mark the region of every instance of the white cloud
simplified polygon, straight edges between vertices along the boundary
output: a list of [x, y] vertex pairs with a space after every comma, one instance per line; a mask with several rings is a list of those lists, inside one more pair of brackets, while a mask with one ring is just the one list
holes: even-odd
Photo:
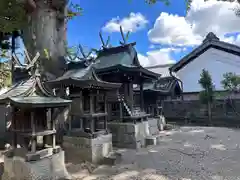
[[120, 31], [120, 27], [121, 25], [124, 32], [130, 31], [131, 32], [135, 32], [144, 28], [145, 28], [148, 21], [141, 13], [135, 13], [131, 12], [129, 16], [122, 19], [118, 18], [120, 17], [114, 18], [108, 22], [107, 22], [103, 28], [104, 31], [109, 32], [118, 32]]
[[196, 45], [200, 44], [208, 32], [212, 31], [223, 40], [230, 41], [231, 43], [231, 39], [223, 37], [225, 34], [230, 33], [239, 32], [240, 28], [240, 19], [235, 14], [234, 9], [237, 5], [236, 1], [235, 3], [212, 0], [207, 1], [201, 0], [193, 0], [191, 8], [186, 17], [170, 14], [165, 12], [161, 13], [155, 22], [154, 26], [148, 33], [149, 39], [152, 43], [159, 44], [165, 44], [179, 46], [189, 46]]
[[141, 65], [145, 67], [150, 66], [164, 64], [170, 64], [175, 63], [175, 59], [174, 61], [172, 57], [171, 58], [171, 53], [178, 53], [183, 51], [186, 49], [178, 48], [161, 48], [163, 49], [155, 50], [147, 52], [147, 56], [141, 55], [143, 54], [138, 54], [139, 62], [140, 60]]

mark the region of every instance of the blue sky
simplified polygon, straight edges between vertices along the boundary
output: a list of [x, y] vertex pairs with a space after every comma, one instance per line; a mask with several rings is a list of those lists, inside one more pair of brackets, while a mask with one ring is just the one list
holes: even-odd
[[[131, 33], [129, 38], [129, 42], [137, 41], [136, 47], [139, 53], [145, 55], [151, 45], [147, 35], [148, 31], [152, 28], [156, 20], [159, 16], [161, 12], [167, 12], [180, 15], [181, 16], [185, 16], [185, 7], [184, 0], [180, 0], [175, 2], [168, 6], [161, 3], [157, 3], [156, 5], [148, 5], [142, 0], [132, 0], [132, 3], [127, 0], [74, 0], [73, 3], [79, 3], [84, 10], [83, 15], [75, 18], [68, 23], [68, 41], [70, 45], [74, 45], [78, 43], [88, 47], [99, 48], [101, 44], [99, 37], [99, 31], [113, 18], [119, 17], [121, 19], [128, 16], [131, 12], [136, 13], [141, 13], [148, 21], [146, 27], [136, 32]], [[110, 36], [112, 45], [118, 45], [119, 40], [121, 40], [120, 32], [107, 32], [103, 31], [103, 35], [106, 40], [108, 35]], [[179, 54], [173, 58], [179, 59]], [[158, 45], [158, 47], [164, 47], [164, 45]]]
[[79, 43], [89, 48], [99, 48], [101, 44], [98, 33], [101, 29], [106, 40], [108, 34], [111, 38], [111, 45], [116, 46], [121, 38], [119, 31], [120, 24], [125, 31], [131, 30], [129, 42], [137, 41], [136, 49], [137, 49], [140, 61], [143, 66], [148, 66], [162, 64], [174, 63], [180, 59], [194, 48], [201, 44], [206, 35], [210, 32], [214, 33], [223, 41], [236, 44], [240, 44], [240, 38], [239, 31], [240, 27], [239, 18], [235, 14], [233, 10], [238, 5], [235, 3], [225, 2], [221, 2], [214, 0], [209, 1], [199, 0], [193, 0], [191, 8], [187, 15], [184, 0], [172, 0], [171, 4], [167, 6], [161, 3], [151, 6], [145, 4], [144, 0], [121, 0], [74, 0], [73, 3], [79, 3], [84, 10], [83, 15], [71, 20], [68, 25], [68, 39], [69, 45], [75, 45]]
[[191, 8], [186, 16], [185, 0], [176, 0], [171, 2], [168, 7], [160, 2], [151, 6], [146, 4], [144, 0], [112, 0], [71, 0], [75, 3], [79, 4], [84, 10], [82, 16], [75, 17], [74, 19], [69, 21], [67, 32], [68, 44], [72, 46], [80, 44], [88, 49], [93, 48], [100, 48], [101, 44], [98, 31], [102, 31], [105, 41], [109, 35], [111, 39], [110, 44], [116, 47], [121, 39], [119, 28], [120, 24], [124, 31], [131, 31], [128, 42], [137, 42], [136, 48], [140, 62], [143, 66], [149, 66], [163, 64], [175, 63], [197, 46], [201, 44], [205, 37], [209, 32], [213, 32], [223, 41], [235, 44], [240, 45], [240, 17], [236, 16], [233, 10], [238, 4], [235, 2], [232, 3], [213, 0], [206, 1], [202, 0], [193, 0]]

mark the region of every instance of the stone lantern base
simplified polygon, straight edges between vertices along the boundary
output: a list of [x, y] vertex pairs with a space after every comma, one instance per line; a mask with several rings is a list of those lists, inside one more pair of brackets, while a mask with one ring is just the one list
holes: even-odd
[[[16, 155], [12, 156], [10, 155], [14, 152], [7, 152], [4, 156], [4, 172], [2, 176], [2, 180], [48, 180], [71, 179], [66, 169], [65, 164], [64, 151], [60, 150], [61, 151], [53, 153], [50, 155], [46, 155], [46, 156], [34, 161], [32, 158], [29, 162], [26, 155], [24, 159], [23, 155], [17, 156]], [[18, 151], [18, 153], [21, 153], [21, 148], [14, 150], [9, 150], [12, 151]], [[34, 156], [37, 157], [41, 157], [39, 156]], [[53, 148], [52, 151], [54, 151]]]
[[63, 141], [63, 147], [66, 153], [66, 160], [70, 162], [73, 162], [78, 163], [84, 161], [92, 162], [93, 163], [98, 164], [103, 162], [106, 156], [107, 157], [108, 156], [111, 151], [112, 153], [112, 134], [108, 133], [109, 134], [103, 134], [99, 135], [95, 138], [80, 137], [74, 136], [64, 136]]

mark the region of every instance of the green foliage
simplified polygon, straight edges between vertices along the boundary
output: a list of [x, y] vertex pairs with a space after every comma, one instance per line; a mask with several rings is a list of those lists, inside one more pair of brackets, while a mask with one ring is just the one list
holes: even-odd
[[7, 86], [11, 86], [11, 72], [9, 66], [9, 64], [7, 63], [0, 63], [0, 89]]
[[156, 4], [157, 2], [161, 2], [165, 4], [165, 5], [169, 5], [170, 3], [170, 1], [168, 0], [145, 0], [146, 3], [152, 5], [152, 4]]
[[[22, 29], [22, 28], [27, 22], [27, 14], [26, 7], [27, 1], [25, 0], [1, 0], [0, 3], [0, 28], [1, 32], [13, 32], [11, 31]], [[68, 10], [67, 17], [64, 18], [71, 19], [82, 14], [82, 10], [83, 11], [79, 4], [75, 4], [71, 2], [68, 7]]]
[[[144, 0], [145, 2], [146, 3], [150, 5], [156, 4], [158, 2], [164, 3], [165, 5], [169, 5], [170, 4], [170, 0]], [[134, 0], [129, 0], [127, 1], [131, 2]]]
[[224, 89], [230, 92], [235, 92], [240, 90], [240, 76], [236, 75], [236, 73], [228, 72], [229, 73], [225, 73], [223, 76], [223, 80], [221, 81], [221, 85], [222, 84]]
[[69, 6], [67, 15], [67, 19], [70, 20], [77, 16], [79, 16], [83, 14], [83, 10], [80, 6], [79, 4], [75, 4], [71, 2]]
[[203, 91], [201, 91], [199, 95], [200, 101], [204, 104], [206, 104], [208, 108], [207, 113], [208, 111], [208, 116], [209, 122], [211, 125], [212, 113], [212, 104], [215, 96], [214, 91], [214, 85], [213, 85], [211, 76], [207, 70], [203, 69], [201, 74], [200, 76], [199, 83], [203, 89]]
[[199, 81], [198, 81], [199, 83], [203, 89], [203, 91], [201, 91], [199, 97], [201, 101], [205, 104], [210, 103], [208, 102], [213, 102], [214, 96], [214, 87], [211, 76], [207, 70], [203, 69], [201, 74], [200, 77]]
[[24, 9], [24, 4], [20, 2], [22, 1], [16, 0], [4, 0], [0, 1], [0, 28], [1, 32], [11, 32], [18, 29], [23, 26], [26, 21], [26, 13]]
[[192, 0], [185, 0], [186, 8], [187, 13], [190, 9], [191, 7]]

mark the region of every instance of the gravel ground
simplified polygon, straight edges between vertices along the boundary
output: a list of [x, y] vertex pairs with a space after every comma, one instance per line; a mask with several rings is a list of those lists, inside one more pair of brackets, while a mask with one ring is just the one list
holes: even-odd
[[179, 129], [162, 133], [162, 136], [160, 140], [159, 145], [138, 150], [120, 150], [123, 156], [121, 163], [111, 167], [107, 166], [100, 166], [95, 169], [90, 173], [86, 170], [78, 171], [76, 167], [74, 172], [69, 169], [72, 174], [76, 179], [89, 180], [99, 179], [106, 180], [129, 180], [133, 179], [138, 180], [213, 180], [240, 180], [240, 130], [235, 130], [226, 128], [206, 127], [181, 127]]
[[[78, 164], [79, 165], [67, 164], [66, 165], [69, 172], [76, 180], [236, 180], [240, 179], [240, 129], [234, 129], [210, 127], [182, 127], [175, 130], [161, 133], [162, 135], [157, 146], [154, 146], [137, 150], [128, 150], [124, 149], [118, 150], [122, 155], [122, 161], [114, 166], [94, 166], [88, 163]], [[2, 170], [2, 160], [0, 157], [0, 173]]]

